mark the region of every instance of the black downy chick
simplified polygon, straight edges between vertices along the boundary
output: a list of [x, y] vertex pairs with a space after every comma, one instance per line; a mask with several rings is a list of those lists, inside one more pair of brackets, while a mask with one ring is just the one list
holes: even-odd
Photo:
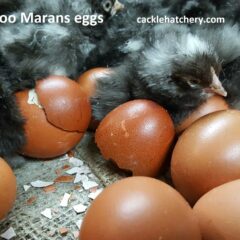
[[227, 93], [219, 80], [219, 76], [221, 69], [221, 60], [215, 51], [214, 47], [205, 40], [200, 38], [195, 34], [191, 33], [187, 26], [171, 25], [157, 25], [143, 37], [137, 37], [128, 41], [123, 50], [129, 52], [129, 57], [114, 69], [114, 73], [98, 81], [97, 90], [97, 95], [92, 99], [93, 107], [93, 114], [95, 118], [101, 119], [109, 112], [120, 104], [133, 99], [150, 99], [160, 104], [168, 110], [176, 124], [204, 101], [213, 93], [226, 97]]
[[229, 1], [221, 0], [173, 0], [167, 1], [163, 0], [163, 6], [169, 6], [169, 13], [181, 16], [185, 15], [189, 17], [219, 17], [224, 18], [225, 22], [224, 24], [207, 24], [200, 26], [195, 24], [189, 26], [198, 36], [206, 41], [213, 46], [215, 51], [221, 60], [222, 62], [222, 70], [220, 76], [220, 80], [228, 93], [228, 95], [226, 99], [230, 106], [234, 108], [240, 109], [240, 70], [240, 39], [239, 35], [240, 23], [240, 0], [227, 0]]
[[214, 50], [221, 60], [222, 70], [220, 76], [220, 80], [228, 93], [228, 95], [226, 99], [232, 108], [240, 109], [240, 94], [239, 96], [240, 88], [240, 29], [239, 24], [235, 23], [236, 24], [227, 24], [215, 26], [206, 26], [195, 28], [194, 31], [198, 36], [212, 46], [213, 46]]

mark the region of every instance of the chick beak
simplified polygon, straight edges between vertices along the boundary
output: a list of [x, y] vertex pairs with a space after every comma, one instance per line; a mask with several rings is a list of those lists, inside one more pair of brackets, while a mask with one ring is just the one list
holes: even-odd
[[222, 96], [225, 97], [227, 96], [227, 92], [226, 91], [223, 87], [222, 84], [219, 79], [215, 72], [216, 71], [212, 68], [211, 68], [213, 80], [212, 81], [212, 85], [211, 83], [210, 88], [212, 92]]
[[119, 11], [123, 10], [124, 9], [124, 5], [117, 0], [116, 0], [112, 8], [111, 12], [111, 16], [113, 16]]

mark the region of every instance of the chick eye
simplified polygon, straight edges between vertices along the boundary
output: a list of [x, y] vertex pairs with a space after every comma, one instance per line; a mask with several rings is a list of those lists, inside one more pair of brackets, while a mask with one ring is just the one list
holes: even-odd
[[195, 85], [200, 83], [200, 80], [196, 79], [190, 79], [192, 80], [188, 80], [189, 85]]
[[103, 3], [103, 7], [104, 11], [109, 12], [110, 12], [110, 11], [112, 7], [112, 2], [110, 1], [106, 1]]

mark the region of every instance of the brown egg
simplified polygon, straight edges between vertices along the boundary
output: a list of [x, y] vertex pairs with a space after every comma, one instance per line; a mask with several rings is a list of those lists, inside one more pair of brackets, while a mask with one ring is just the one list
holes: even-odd
[[134, 100], [121, 105], [108, 114], [101, 122], [96, 132], [95, 137], [96, 142], [104, 158], [113, 160], [120, 168], [132, 171], [133, 175], [152, 176], [156, 176], [158, 173], [162, 165], [174, 138], [174, 127], [170, 117], [166, 110], [154, 102], [147, 100]]
[[234, 110], [227, 110], [225, 111], [221, 111], [207, 115], [196, 122], [193, 125], [183, 132], [178, 141], [173, 152], [171, 166], [171, 173], [175, 186], [190, 203], [194, 203], [204, 194], [215, 187], [227, 182], [240, 178], [240, 152], [239, 148], [240, 144], [240, 111]]
[[[110, 74], [111, 72], [110, 68], [104, 68], [98, 67], [100, 68], [94, 68], [85, 72], [79, 77], [78, 81], [82, 90], [86, 93], [89, 98], [93, 96], [95, 94], [96, 88], [96, 84], [98, 80], [98, 79]], [[100, 122], [93, 118], [92, 119], [89, 125], [89, 129], [92, 130], [96, 130]]]
[[226, 110], [229, 108], [228, 105], [223, 97], [215, 95], [211, 97], [198, 108], [189, 116], [180, 123], [176, 128], [176, 132], [179, 134], [189, 127], [190, 125], [200, 118], [210, 113], [211, 113], [222, 110]]
[[79, 142], [88, 126], [91, 116], [91, 111], [90, 104], [86, 96], [79, 87], [79, 85], [67, 78], [59, 76], [53, 76], [38, 82], [37, 85], [35, 94], [39, 100], [39, 104], [29, 103], [32, 97], [33, 91], [23, 91], [16, 94], [17, 99], [22, 115], [26, 119], [25, 128], [25, 132], [27, 140], [27, 144], [22, 148], [21, 153], [27, 156], [38, 158], [52, 158], [63, 154], [70, 150]]
[[240, 232], [240, 210], [239, 206], [240, 200], [240, 180], [236, 180], [215, 188], [206, 194], [198, 201], [194, 207], [194, 210], [199, 220], [201, 232], [204, 240], [239, 240]]
[[16, 178], [12, 170], [5, 161], [1, 158], [0, 159], [0, 220], [1, 220], [6, 217], [7, 213], [11, 210], [14, 204], [16, 197], [16, 193], [17, 189], [16, 184]]
[[89, 208], [83, 220], [80, 232], [80, 239], [83, 240], [157, 240], [163, 239], [170, 240], [201, 240], [199, 226], [191, 208], [178, 192], [166, 184], [156, 179], [145, 177], [130, 177], [115, 183], [106, 188], [93, 202]]

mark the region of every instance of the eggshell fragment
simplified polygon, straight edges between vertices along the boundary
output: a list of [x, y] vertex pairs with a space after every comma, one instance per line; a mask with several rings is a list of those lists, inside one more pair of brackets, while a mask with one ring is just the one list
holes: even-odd
[[71, 196], [70, 194], [66, 193], [65, 193], [61, 201], [60, 206], [63, 207], [67, 207], [68, 205], [69, 200]]
[[63, 176], [59, 176], [53, 181], [56, 183], [68, 183], [73, 182], [74, 178], [73, 176], [67, 175], [61, 175]]
[[68, 234], [69, 230], [67, 228], [63, 227], [62, 226], [59, 230], [59, 231], [61, 235], [62, 236], [66, 236]]
[[101, 122], [96, 131], [95, 138], [97, 144], [104, 158], [113, 160], [120, 168], [132, 171], [133, 175], [153, 176], [157, 175], [165, 159], [174, 137], [174, 127], [171, 119], [166, 110], [154, 102], [147, 100], [134, 100], [121, 105], [108, 114]]
[[11, 226], [9, 229], [0, 235], [1, 238], [8, 240], [12, 239], [17, 236], [13, 228]]
[[54, 182], [49, 182], [38, 180], [31, 182], [31, 185], [36, 188], [42, 188], [50, 186], [54, 184]]
[[183, 132], [178, 141], [173, 152], [171, 166], [171, 173], [174, 184], [179, 192], [191, 203], [195, 203], [201, 196], [213, 188], [230, 181], [240, 178], [240, 147], [240, 111], [234, 110], [228, 110], [224, 111], [221, 111], [210, 114], [200, 119]]
[[27, 205], [31, 205], [35, 203], [37, 201], [37, 197], [35, 196], [33, 196], [29, 198], [26, 202]]
[[194, 207], [194, 211], [199, 220], [201, 232], [204, 240], [239, 240], [240, 232], [240, 210], [239, 206], [240, 200], [240, 180], [237, 180], [227, 183], [215, 188], [201, 197]]
[[141, 177], [132, 177], [116, 182], [108, 187], [96, 198], [88, 209], [81, 226], [80, 235], [80, 240], [91, 240], [95, 239], [100, 240], [131, 240], [135, 239], [140, 240], [157, 240], [161, 239], [174, 240], [182, 239], [187, 240], [201, 240], [199, 226], [191, 208], [178, 192], [166, 184], [153, 178]]
[[24, 185], [23, 187], [25, 192], [26, 192], [32, 187], [29, 185]]
[[51, 76], [43, 80], [38, 81], [35, 89], [38, 96], [40, 102], [43, 107], [48, 121], [55, 126], [64, 130], [71, 131], [75, 131], [84, 132], [88, 127], [91, 117], [91, 109], [89, 101], [87, 96], [77, 83], [63, 76]]
[[192, 113], [185, 119], [176, 127], [176, 131], [178, 134], [182, 132], [187, 128], [193, 123], [202, 117], [210, 113], [211, 113], [222, 110], [226, 110], [229, 108], [224, 98], [216, 95], [215, 95], [211, 97], [205, 102], [201, 105]]
[[47, 208], [41, 212], [41, 216], [42, 215], [47, 218], [50, 219], [52, 219], [52, 210], [49, 208]]
[[82, 213], [86, 211], [87, 207], [87, 206], [84, 205], [80, 203], [80, 204], [73, 206], [73, 210], [74, 209], [76, 213]]
[[2, 220], [7, 214], [11, 209], [13, 207], [16, 197], [16, 193], [17, 189], [16, 184], [16, 178], [12, 170], [5, 161], [1, 158], [0, 159], [0, 220]]

